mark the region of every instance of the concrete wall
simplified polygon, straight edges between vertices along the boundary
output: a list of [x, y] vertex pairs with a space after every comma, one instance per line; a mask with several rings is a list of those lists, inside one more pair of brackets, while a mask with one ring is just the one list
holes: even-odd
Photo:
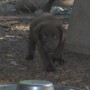
[[90, 0], [75, 0], [73, 8], [73, 12], [70, 19], [70, 23], [67, 35], [66, 45], [66, 49], [73, 52], [77, 52], [82, 54], [86, 54], [90, 55]]

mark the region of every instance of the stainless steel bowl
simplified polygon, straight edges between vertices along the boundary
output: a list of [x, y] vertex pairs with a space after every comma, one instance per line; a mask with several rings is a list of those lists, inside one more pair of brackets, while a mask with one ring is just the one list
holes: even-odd
[[23, 80], [25, 81], [20, 81], [20, 82], [17, 87], [17, 90], [54, 90], [54, 87], [52, 82], [43, 80]]
[[16, 90], [17, 88], [17, 84], [0, 84], [0, 90]]
[[[18, 85], [17, 84], [0, 84], [0, 90], [17, 90], [18, 88], [17, 87]], [[57, 86], [57, 85], [54, 86], [54, 90], [82, 90], [82, 89], [76, 88], [76, 87], [74, 88], [74, 87], [68, 87], [68, 86], [60, 86], [60, 85]], [[90, 87], [88, 85], [85, 90], [87, 89], [87, 90], [90, 90]], [[24, 89], [27, 90], [27, 89]], [[84, 90], [84, 89], [83, 89]]]

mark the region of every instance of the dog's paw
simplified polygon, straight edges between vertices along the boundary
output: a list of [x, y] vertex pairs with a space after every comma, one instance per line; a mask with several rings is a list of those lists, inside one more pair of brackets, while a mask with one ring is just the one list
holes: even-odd
[[56, 63], [54, 62], [59, 62], [60, 65], [63, 65], [65, 62], [63, 58], [53, 58], [53, 62]]
[[60, 58], [58, 61], [60, 65], [63, 65], [65, 62], [63, 58]]
[[56, 68], [54, 67], [49, 66], [45, 69], [46, 71], [47, 72], [56, 72]]

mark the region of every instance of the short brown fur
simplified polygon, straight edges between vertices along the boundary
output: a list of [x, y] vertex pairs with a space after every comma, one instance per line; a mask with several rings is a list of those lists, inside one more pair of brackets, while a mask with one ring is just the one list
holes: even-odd
[[33, 59], [36, 45], [37, 45], [39, 52], [44, 63], [44, 69], [47, 71], [56, 71], [56, 69], [54, 63], [56, 61], [57, 61], [61, 64], [65, 63], [64, 62], [63, 55], [63, 50], [65, 39], [65, 30], [62, 25], [59, 21], [57, 17], [51, 15], [43, 16], [45, 15], [41, 16], [32, 21], [30, 28], [29, 37], [29, 43], [28, 54], [26, 59], [28, 60], [32, 60]]

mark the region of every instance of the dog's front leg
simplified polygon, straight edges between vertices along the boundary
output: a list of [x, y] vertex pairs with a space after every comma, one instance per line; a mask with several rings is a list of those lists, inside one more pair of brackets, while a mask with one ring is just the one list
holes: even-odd
[[44, 69], [45, 70], [48, 72], [52, 72], [56, 71], [56, 69], [52, 60], [52, 57], [43, 50], [42, 45], [41, 46], [39, 42], [39, 52], [41, 57], [43, 61]]
[[34, 37], [33, 36], [32, 32], [29, 32], [28, 45], [28, 54], [26, 58], [26, 60], [32, 60], [34, 57], [35, 49], [36, 45], [36, 41]]
[[60, 44], [54, 53], [52, 57], [53, 58], [53, 62], [58, 61], [59, 63], [59, 64], [63, 65], [65, 61], [64, 60], [63, 54], [64, 46], [64, 42]]

